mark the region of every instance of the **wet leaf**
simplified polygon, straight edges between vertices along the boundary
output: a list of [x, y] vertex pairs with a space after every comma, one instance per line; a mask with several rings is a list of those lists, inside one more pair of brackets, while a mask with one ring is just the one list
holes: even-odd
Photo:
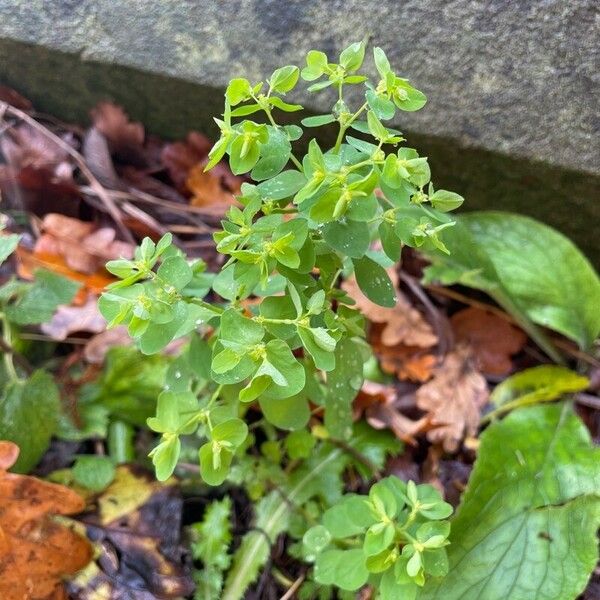
[[427, 600], [457, 598], [464, 600], [531, 600], [576, 598], [582, 591], [598, 559], [597, 529], [600, 524], [600, 451], [592, 446], [588, 431], [567, 403], [523, 408], [489, 427], [482, 435], [478, 457], [452, 527], [448, 552], [450, 571], [445, 578], [427, 583], [420, 598]]
[[67, 584], [70, 597], [80, 600], [95, 600], [107, 598], [114, 600], [147, 600], [177, 598], [191, 594], [194, 588], [189, 566], [185, 561], [185, 553], [180, 541], [182, 501], [172, 480], [164, 484], [157, 482], [150, 474], [124, 466], [119, 466], [113, 483], [97, 499], [98, 510], [82, 518], [90, 538], [94, 540], [98, 555], [96, 560]]
[[84, 499], [68, 488], [31, 477], [6, 472], [18, 455], [18, 447], [9, 442], [0, 441], [0, 597], [4, 600], [59, 600], [66, 599], [62, 578], [74, 574], [88, 563], [92, 554], [89, 542], [66, 526], [51, 518], [52, 515], [69, 515], [81, 512], [85, 506]]
[[478, 429], [481, 408], [487, 403], [489, 396], [487, 384], [482, 375], [475, 369], [472, 352], [467, 346], [459, 346], [447, 355], [441, 365], [435, 369], [433, 379], [419, 388], [416, 393], [417, 406], [430, 414], [435, 429], [428, 432], [428, 438], [434, 443], [441, 442], [447, 452], [456, 451], [465, 435], [474, 436]]

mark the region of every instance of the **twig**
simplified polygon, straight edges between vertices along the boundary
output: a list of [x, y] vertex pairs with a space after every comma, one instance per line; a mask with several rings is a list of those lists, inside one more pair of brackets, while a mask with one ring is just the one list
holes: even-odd
[[306, 576], [305, 574], [301, 574], [293, 583], [283, 596], [281, 596], [280, 600], [290, 600], [303, 582]]
[[90, 170], [81, 154], [55, 134], [26, 113], [5, 102], [0, 101], [0, 112], [10, 114], [23, 121], [38, 131], [58, 145], [61, 149], [68, 153], [77, 164], [82, 174], [88, 181], [90, 186], [102, 201], [106, 210], [111, 216], [115, 222], [119, 230], [126, 240], [135, 245], [135, 239], [131, 233], [124, 224], [120, 213], [112, 197], [107, 191], [99, 182]]
[[589, 394], [583, 393], [577, 393], [574, 397], [575, 401], [580, 404], [600, 411], [600, 397]]
[[400, 279], [409, 287], [412, 292], [422, 303], [432, 319], [437, 326], [438, 332], [438, 336], [440, 340], [440, 354], [446, 354], [454, 345], [454, 336], [449, 322], [446, 316], [441, 313], [433, 304], [429, 298], [424, 292], [421, 286], [415, 278], [400, 270]]

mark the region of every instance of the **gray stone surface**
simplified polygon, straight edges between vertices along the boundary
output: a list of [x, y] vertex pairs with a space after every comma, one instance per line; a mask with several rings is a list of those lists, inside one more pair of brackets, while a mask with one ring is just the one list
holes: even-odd
[[[390, 54], [393, 64], [430, 98], [428, 106], [419, 113], [405, 115], [400, 126], [420, 133], [451, 138], [465, 144], [583, 171], [600, 173], [599, 115], [600, 61], [598, 0], [294, 0], [0, 0], [0, 38], [24, 41], [79, 55], [82, 59], [126, 65], [221, 88], [231, 76], [243, 74], [256, 81], [268, 75], [274, 67], [287, 63], [298, 63], [307, 50], [319, 47], [334, 56], [341, 48], [367, 34]], [[311, 97], [311, 106], [318, 110], [325, 98]]]

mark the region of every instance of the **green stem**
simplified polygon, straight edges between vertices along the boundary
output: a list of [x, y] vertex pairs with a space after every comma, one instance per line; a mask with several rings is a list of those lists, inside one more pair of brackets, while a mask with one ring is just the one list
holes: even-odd
[[339, 153], [343, 139], [344, 135], [347, 130], [351, 125], [369, 105], [365, 102], [351, 118], [344, 124], [340, 123], [340, 127], [334, 148], [334, 152], [335, 154]]
[[4, 315], [0, 315], [0, 321], [2, 325], [2, 338], [6, 349], [3, 356], [4, 363], [7, 374], [11, 381], [15, 382], [19, 380], [19, 378], [14, 365], [12, 353], [12, 334], [10, 324]]
[[224, 309], [217, 306], [209, 303], [199, 298], [194, 298], [190, 299], [190, 303], [191, 302], [198, 305], [213, 311], [217, 313], [218, 314], [222, 314], [226, 311]]

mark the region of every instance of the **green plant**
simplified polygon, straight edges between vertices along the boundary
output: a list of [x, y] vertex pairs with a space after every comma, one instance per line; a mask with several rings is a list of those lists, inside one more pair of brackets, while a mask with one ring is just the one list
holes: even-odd
[[[214, 486], [224, 481], [236, 455], [242, 453], [248, 429], [243, 417], [249, 403], [257, 401], [267, 422], [284, 430], [298, 430], [306, 426], [310, 415], [308, 400], [324, 408], [327, 435], [345, 439], [351, 434], [351, 403], [362, 384], [362, 367], [371, 352], [364, 340], [363, 317], [337, 285], [341, 275], [353, 272], [364, 295], [384, 306], [395, 305], [395, 290], [385, 269], [398, 261], [403, 244], [448, 252], [439, 234], [453, 223], [446, 213], [463, 203], [459, 194], [434, 189], [427, 160], [411, 148], [402, 147], [386, 156], [385, 148], [394, 148], [405, 140], [398, 131], [384, 125], [398, 111], [416, 111], [426, 103], [425, 95], [394, 73], [382, 49], [375, 47], [374, 58], [379, 77], [374, 83], [358, 72], [364, 60], [365, 42], [350, 45], [333, 64], [323, 52], [309, 51], [304, 69], [289, 65], [276, 70], [265, 84], [234, 78], [226, 88], [223, 118], [216, 120], [222, 135], [209, 154], [208, 170], [227, 155], [233, 173], [248, 174], [255, 184], [243, 183], [239, 206], [232, 207], [215, 238], [217, 250], [227, 258], [219, 274], [206, 273], [203, 261], [188, 262], [166, 234], [157, 244], [146, 238], [132, 260], [111, 261], [106, 268], [121, 279], [100, 299], [100, 308], [112, 326], [124, 322], [144, 353], [157, 353], [172, 340], [199, 329], [207, 335], [194, 335], [186, 366], [158, 398], [157, 413], [147, 424], [163, 438], [151, 454], [160, 480], [174, 472], [181, 449], [181, 437], [198, 433], [207, 440], [199, 449], [201, 477]], [[294, 112], [303, 108], [282, 98], [295, 87], [300, 77], [311, 82], [310, 93], [333, 87], [336, 99], [329, 114], [303, 119], [305, 129], [338, 122], [338, 133], [334, 146], [323, 151], [316, 139], [309, 139], [307, 155], [297, 158], [291, 145], [305, 133], [299, 125], [277, 125], [275, 111]], [[352, 110], [345, 101], [347, 86], [365, 85], [364, 104]], [[267, 123], [242, 118], [261, 112]], [[211, 292], [224, 301], [203, 299]], [[251, 296], [261, 299], [257, 304], [244, 302]], [[371, 245], [379, 237], [382, 251]]]
[[411, 480], [407, 484], [395, 477], [388, 477], [374, 484], [370, 489], [368, 496], [349, 494], [324, 513], [321, 524], [311, 528], [305, 534], [303, 539], [307, 560], [315, 560], [315, 580], [321, 584], [334, 585], [345, 590], [353, 591], [370, 582], [378, 592], [378, 598], [392, 600], [400, 597], [407, 600], [415, 598], [420, 587], [424, 586], [426, 576], [441, 577], [448, 573], [448, 562], [445, 547], [449, 543], [450, 523], [444, 520], [452, 513], [452, 507], [441, 499], [439, 493], [430, 485], [416, 485]]

